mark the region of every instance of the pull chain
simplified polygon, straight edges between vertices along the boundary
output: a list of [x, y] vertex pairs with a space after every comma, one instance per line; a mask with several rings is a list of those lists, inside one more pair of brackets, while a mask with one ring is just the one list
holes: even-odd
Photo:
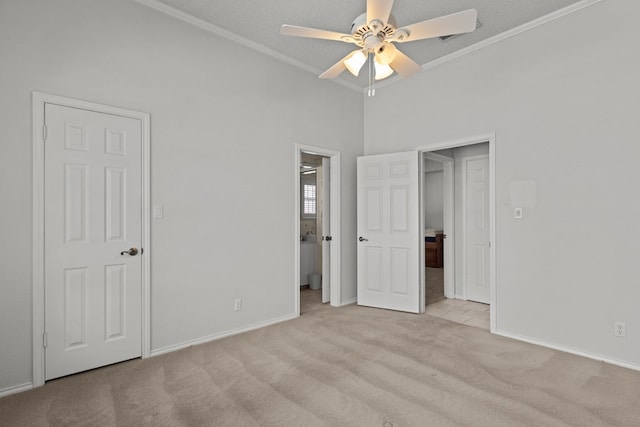
[[373, 63], [374, 59], [374, 55], [373, 53], [369, 53], [368, 55], [369, 81], [368, 96], [371, 97], [375, 96], [375, 89], [374, 85], [375, 83], [374, 72], [374, 65]]

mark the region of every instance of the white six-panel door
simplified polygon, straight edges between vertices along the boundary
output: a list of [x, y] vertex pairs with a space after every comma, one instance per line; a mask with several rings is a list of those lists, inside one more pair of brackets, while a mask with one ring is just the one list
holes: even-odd
[[357, 252], [358, 266], [358, 304], [367, 306], [418, 313], [420, 309], [420, 254], [419, 247], [421, 234], [419, 230], [419, 156], [417, 151], [360, 157], [357, 160], [357, 214], [358, 248]]
[[45, 351], [45, 379], [50, 379], [141, 356], [141, 298], [142, 288], [141, 255], [120, 254], [133, 247], [141, 249], [142, 204], [141, 199], [141, 120], [50, 104], [46, 104], [45, 121], [47, 132], [45, 148], [45, 329], [47, 340]]
[[490, 254], [489, 243], [489, 162], [488, 155], [477, 158], [470, 158], [465, 161], [465, 182], [464, 219], [465, 263], [464, 267], [465, 273], [465, 297], [469, 300], [490, 304], [489, 261]]

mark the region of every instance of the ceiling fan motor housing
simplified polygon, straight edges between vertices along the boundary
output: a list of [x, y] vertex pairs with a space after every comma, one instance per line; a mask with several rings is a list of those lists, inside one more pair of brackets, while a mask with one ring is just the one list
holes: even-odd
[[372, 52], [378, 53], [378, 49], [383, 49], [385, 39], [391, 38], [396, 30], [397, 26], [396, 20], [394, 16], [390, 15], [386, 24], [376, 20], [369, 23], [367, 21], [367, 13], [365, 12], [354, 19], [351, 26], [351, 33], [354, 39], [354, 43], [359, 46]]

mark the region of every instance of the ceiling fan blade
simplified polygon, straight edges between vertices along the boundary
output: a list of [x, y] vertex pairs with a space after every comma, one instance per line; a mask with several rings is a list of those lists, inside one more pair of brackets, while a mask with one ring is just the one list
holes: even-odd
[[346, 70], [346, 66], [344, 64], [343, 60], [340, 60], [339, 62], [335, 64], [324, 72], [318, 77], [321, 79], [332, 79], [336, 77], [344, 71]]
[[376, 20], [380, 20], [383, 24], [387, 24], [394, 0], [367, 0], [367, 23], [371, 23], [371, 21]]
[[281, 26], [281, 34], [289, 36], [304, 37], [340, 41], [350, 43], [354, 41], [352, 35], [324, 30], [290, 25], [285, 24]]
[[476, 29], [477, 17], [477, 11], [474, 9], [467, 10], [413, 24], [398, 29], [397, 33], [404, 31], [408, 32], [408, 36], [394, 40], [398, 42], [408, 42], [417, 40], [458, 34], [471, 32]]
[[422, 67], [406, 55], [399, 50], [396, 50], [395, 56], [393, 60], [388, 65], [402, 77], [406, 78], [411, 76], [421, 71], [422, 71]]
[[336, 77], [340, 74], [347, 69], [344, 61], [350, 57], [354, 53], [351, 52], [319, 76], [319, 78], [324, 79], [332, 79]]

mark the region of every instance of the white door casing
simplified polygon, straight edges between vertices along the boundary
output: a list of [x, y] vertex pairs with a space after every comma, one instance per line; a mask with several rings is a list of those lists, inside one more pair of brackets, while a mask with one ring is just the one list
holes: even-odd
[[142, 352], [143, 303], [143, 277], [142, 254], [135, 256], [120, 253], [134, 247], [143, 249], [142, 156], [143, 123], [138, 119], [46, 103], [45, 110], [46, 140], [44, 146], [45, 173], [44, 178], [44, 284], [46, 345], [45, 354], [45, 379], [50, 379], [141, 356]]
[[330, 295], [331, 249], [332, 241], [327, 239], [326, 236], [331, 236], [330, 213], [330, 158], [322, 157], [322, 193], [321, 201], [322, 205], [318, 211], [322, 214], [320, 219], [322, 230], [321, 244], [322, 248], [321, 252], [322, 266], [322, 302], [326, 303], [330, 301]]
[[330, 305], [337, 307], [343, 304], [341, 293], [341, 276], [340, 247], [341, 234], [340, 213], [340, 152], [326, 148], [299, 144], [295, 144], [295, 159], [293, 171], [294, 183], [294, 230], [294, 284], [293, 291], [295, 315], [300, 315], [300, 210], [300, 171], [301, 153], [305, 153], [328, 157], [330, 166], [329, 177], [330, 197], [328, 213], [332, 239], [332, 244], [329, 257], [329, 267]]
[[420, 268], [419, 197], [419, 158], [418, 151], [357, 157], [357, 212], [358, 248], [357, 252], [358, 304], [368, 306], [416, 313], [420, 312]]
[[464, 162], [464, 210], [463, 214], [464, 222], [464, 273], [465, 299], [485, 303], [490, 303], [489, 259], [490, 255], [489, 242], [490, 235], [489, 224], [489, 159], [487, 155], [466, 158]]

